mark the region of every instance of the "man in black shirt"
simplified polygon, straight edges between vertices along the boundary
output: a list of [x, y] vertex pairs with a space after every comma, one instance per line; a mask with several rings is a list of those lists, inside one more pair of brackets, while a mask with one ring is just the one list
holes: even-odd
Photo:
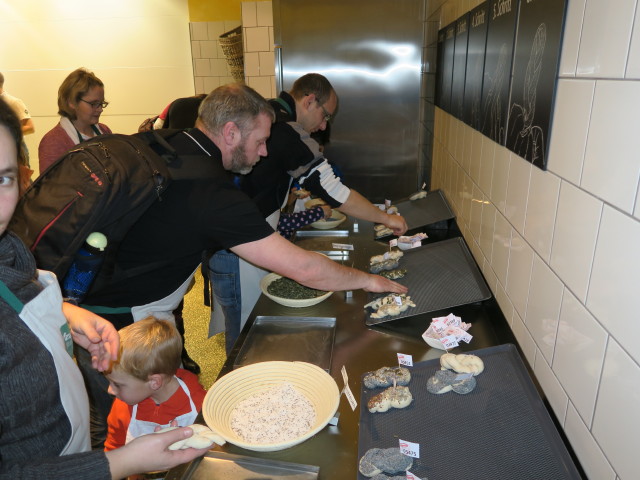
[[[233, 84], [217, 88], [203, 100], [195, 128], [178, 133], [168, 140], [186, 163], [189, 156], [198, 155], [207, 159], [207, 172], [200, 178], [172, 181], [160, 200], [153, 204], [134, 225], [119, 246], [116, 262], [116, 274], [110, 284], [89, 291], [84, 302], [97, 312], [112, 320], [119, 328], [150, 315], [170, 319], [175, 308], [181, 301], [200, 262], [202, 252], [229, 249], [247, 261], [295, 280], [304, 285], [323, 290], [342, 290], [363, 289], [374, 292], [406, 292], [406, 287], [382, 277], [340, 265], [319, 254], [303, 250], [283, 238], [270, 227], [254, 203], [234, 185], [232, 172], [246, 175], [267, 151], [267, 140], [274, 117], [273, 110], [263, 98], [247, 86]], [[104, 432], [98, 434], [97, 425], [104, 425], [111, 403], [105, 378], [95, 374], [86, 355], [81, 354], [77, 357], [89, 388], [92, 402], [94, 447], [100, 445]]]

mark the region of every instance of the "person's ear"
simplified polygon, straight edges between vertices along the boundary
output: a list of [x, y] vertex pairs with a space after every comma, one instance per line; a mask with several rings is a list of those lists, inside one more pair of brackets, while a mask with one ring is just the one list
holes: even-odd
[[163, 378], [161, 374], [153, 374], [148, 377], [148, 381], [147, 382], [149, 386], [152, 390], [156, 390], [160, 389], [163, 385]]
[[309, 109], [314, 102], [316, 102], [316, 95], [313, 93], [309, 94], [304, 97], [304, 105], [307, 110]]
[[236, 146], [241, 140], [241, 134], [239, 129], [235, 123], [230, 121], [225, 124], [222, 129], [222, 134], [224, 142], [229, 146], [232, 147]]

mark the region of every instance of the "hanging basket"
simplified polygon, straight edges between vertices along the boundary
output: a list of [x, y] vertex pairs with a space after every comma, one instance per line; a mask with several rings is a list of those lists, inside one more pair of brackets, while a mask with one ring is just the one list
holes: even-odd
[[238, 82], [244, 82], [243, 44], [242, 35], [242, 27], [240, 26], [219, 36], [219, 42], [233, 78]]

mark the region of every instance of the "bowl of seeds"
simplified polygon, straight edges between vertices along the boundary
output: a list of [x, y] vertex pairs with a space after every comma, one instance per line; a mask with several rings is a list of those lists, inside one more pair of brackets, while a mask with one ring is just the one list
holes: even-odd
[[290, 307], [306, 307], [318, 304], [328, 298], [334, 292], [314, 289], [304, 286], [293, 280], [279, 275], [275, 273], [270, 273], [261, 279], [260, 285], [262, 292], [268, 297], [279, 304]]

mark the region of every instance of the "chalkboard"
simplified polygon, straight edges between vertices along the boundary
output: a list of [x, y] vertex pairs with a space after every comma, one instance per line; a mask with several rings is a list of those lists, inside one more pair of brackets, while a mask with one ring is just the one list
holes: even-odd
[[451, 102], [451, 113], [457, 118], [463, 120], [465, 87], [465, 78], [467, 50], [469, 19], [468, 14], [461, 16], [456, 22], [455, 27], [455, 40], [452, 83]]
[[442, 87], [441, 108], [448, 113], [451, 113], [451, 94], [452, 86], [453, 66], [455, 42], [455, 21], [444, 29], [445, 36], [443, 44], [443, 68]]
[[481, 130], [482, 124], [482, 117], [481, 100], [488, 20], [488, 2], [484, 2], [469, 12], [469, 28], [466, 67], [465, 88], [463, 121], [476, 130]]
[[546, 170], [548, 143], [556, 81], [558, 71], [565, 7], [565, 0], [522, 0], [520, 6], [513, 73], [506, 145], [510, 150], [541, 168]]
[[483, 116], [482, 133], [501, 145], [505, 145], [509, 99], [510, 80], [512, 64], [518, 7], [518, 0], [489, 0], [489, 17], [482, 92], [482, 100]]
[[445, 29], [438, 30], [438, 38], [436, 50], [437, 59], [436, 62], [436, 74], [435, 95], [434, 102], [437, 107], [443, 108], [442, 101], [442, 97], [443, 93], [442, 90], [444, 70], [444, 42], [446, 34]]

